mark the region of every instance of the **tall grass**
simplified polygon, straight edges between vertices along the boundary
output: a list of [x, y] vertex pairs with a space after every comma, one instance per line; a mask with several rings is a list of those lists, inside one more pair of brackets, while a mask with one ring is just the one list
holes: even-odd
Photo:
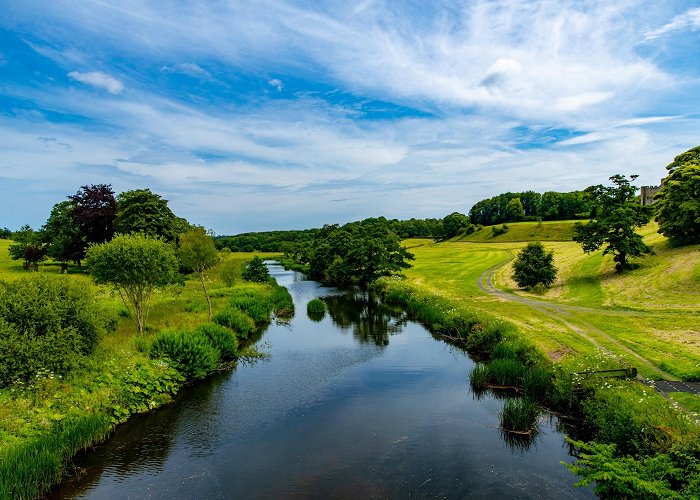
[[505, 430], [511, 432], [530, 433], [534, 430], [541, 411], [537, 404], [528, 398], [510, 398], [505, 401], [499, 416], [501, 427]]

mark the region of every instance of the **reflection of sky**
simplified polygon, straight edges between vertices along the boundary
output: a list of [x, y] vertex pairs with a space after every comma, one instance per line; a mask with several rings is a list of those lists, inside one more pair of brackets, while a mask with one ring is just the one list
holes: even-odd
[[698, 87], [700, 10], [690, 2], [570, 2], [553, 9], [545, 2], [419, 2], [314, 3], [249, 1], [211, 4], [181, 2], [163, 7], [159, 2], [0, 1], [0, 226], [41, 225], [54, 204], [87, 183], [112, 183], [117, 191], [147, 186], [170, 200], [175, 212], [222, 234], [255, 230], [309, 227], [379, 215], [391, 217], [439, 217], [456, 210], [466, 212], [476, 200], [506, 191], [578, 189], [601, 182], [621, 168], [640, 175], [639, 184], [656, 184], [673, 156], [697, 144], [700, 92]]
[[477, 401], [469, 392], [468, 372], [474, 364], [463, 352], [434, 339], [420, 325], [408, 321], [386, 346], [378, 346], [336, 326], [329, 316], [317, 324], [304, 315], [306, 302], [316, 296], [337, 293], [310, 281], [299, 281], [299, 274], [283, 272], [274, 265], [271, 272], [282, 283], [288, 282], [298, 312], [289, 324], [272, 324], [258, 345], [271, 354], [269, 360], [245, 365], [185, 390], [174, 404], [121, 428], [111, 440], [78, 465], [88, 471], [81, 483], [56, 492], [58, 496], [85, 495], [98, 498], [121, 497], [141, 498], [150, 493], [163, 498], [277, 498], [290, 495], [326, 497], [496, 497], [592, 498], [590, 491], [573, 488], [574, 478], [559, 462], [569, 460], [563, 438], [550, 422], [542, 422], [536, 443], [527, 451], [512, 450], [503, 440], [497, 428], [501, 401], [488, 396]]

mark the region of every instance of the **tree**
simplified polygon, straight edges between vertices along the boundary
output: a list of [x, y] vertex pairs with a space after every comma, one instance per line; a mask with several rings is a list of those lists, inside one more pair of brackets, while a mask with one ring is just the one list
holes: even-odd
[[520, 198], [516, 197], [509, 200], [506, 206], [505, 213], [506, 221], [510, 222], [513, 221], [520, 221], [525, 216], [523, 205]]
[[206, 287], [205, 278], [205, 272], [217, 263], [219, 259], [219, 254], [217, 250], [212, 237], [206, 234], [204, 228], [198, 227], [194, 227], [189, 231], [181, 235], [179, 239], [178, 257], [183, 265], [188, 268], [193, 270], [199, 277], [208, 306], [208, 318], [211, 322], [212, 314], [212, 309], [211, 300]]
[[554, 264], [554, 251], [546, 252], [543, 245], [539, 242], [531, 242], [517, 255], [513, 268], [513, 278], [521, 288], [531, 288], [537, 285], [542, 285], [549, 287], [556, 280], [557, 269]]
[[149, 310], [151, 297], [155, 289], [178, 282], [178, 261], [172, 246], [159, 239], [136, 233], [128, 235], [118, 235], [108, 242], [91, 246], [87, 253], [87, 262], [96, 284], [111, 284], [116, 288], [126, 307], [133, 311], [133, 318], [139, 333], [143, 331]]
[[0, 229], [0, 239], [11, 239], [12, 237], [12, 231], [6, 227], [4, 227]]
[[644, 243], [642, 237], [634, 230], [649, 222], [650, 217], [639, 203], [635, 202], [634, 196], [637, 188], [630, 183], [638, 176], [634, 175], [628, 180], [626, 176], [618, 174], [610, 177], [613, 186], [598, 185], [587, 188], [586, 193], [591, 202], [596, 218], [591, 220], [586, 224], [576, 223], [574, 231], [574, 240], [582, 245], [583, 250], [588, 253], [598, 250], [601, 246], [606, 245], [603, 254], [612, 254], [618, 274], [629, 267], [628, 257], [651, 253], [651, 249]]
[[76, 194], [68, 197], [73, 203], [72, 216], [80, 229], [80, 233], [85, 245], [83, 250], [91, 243], [100, 243], [110, 240], [114, 234], [114, 221], [116, 216], [117, 204], [111, 185], [104, 184], [82, 186]]
[[158, 236], [167, 241], [174, 241], [180, 233], [187, 231], [189, 224], [183, 219], [177, 217], [168, 206], [168, 201], [147, 189], [139, 189], [123, 192], [117, 196], [117, 210], [114, 224], [115, 232], [125, 234], [136, 232], [141, 232], [150, 236]]
[[80, 229], [73, 216], [74, 204], [70, 201], [66, 201], [55, 204], [52, 209], [51, 213], [46, 223], [42, 228], [42, 241], [47, 244], [47, 253], [49, 257], [61, 263], [63, 272], [67, 269], [67, 262], [72, 261], [80, 265], [82, 259], [84, 255], [85, 243], [80, 233]]
[[471, 228], [473, 233], [473, 226], [469, 218], [464, 214], [457, 212], [453, 212], [445, 217], [442, 221], [443, 230], [442, 232], [442, 236], [445, 240], [456, 236], [461, 232], [466, 232]]
[[242, 274], [243, 279], [247, 281], [258, 282], [267, 282], [270, 278], [269, 270], [262, 260], [259, 256], [255, 256], [245, 268]]
[[42, 240], [41, 234], [33, 229], [28, 225], [24, 225], [17, 231], [13, 233], [13, 237], [14, 243], [9, 246], [8, 250], [12, 260], [24, 260], [23, 267], [26, 269], [38, 270], [38, 263], [47, 258], [47, 250]]
[[656, 197], [658, 201], [655, 203], [656, 213], [655, 219], [659, 224], [659, 232], [672, 240], [676, 243], [685, 244], [700, 242], [700, 145], [676, 157], [673, 162], [666, 167], [669, 173]]

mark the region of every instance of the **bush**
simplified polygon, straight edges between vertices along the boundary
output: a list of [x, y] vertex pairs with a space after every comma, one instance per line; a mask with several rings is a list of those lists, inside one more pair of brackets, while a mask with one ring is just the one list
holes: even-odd
[[151, 358], [165, 358], [171, 366], [188, 379], [193, 380], [202, 379], [218, 367], [220, 357], [220, 353], [212, 344], [209, 339], [203, 332], [197, 332], [181, 331], [165, 331], [157, 335], [152, 344], [150, 354]]
[[293, 317], [295, 309], [292, 297], [288, 290], [284, 287], [277, 285], [274, 288], [271, 299], [274, 306], [276, 317], [286, 319]]
[[253, 319], [245, 313], [236, 307], [228, 306], [213, 317], [213, 321], [218, 324], [234, 330], [239, 337], [245, 337], [255, 329], [255, 323]]
[[269, 270], [260, 257], [255, 256], [246, 267], [242, 274], [243, 279], [247, 281], [258, 282], [266, 282], [270, 279]]
[[219, 276], [222, 281], [226, 287], [232, 287], [235, 283], [241, 276], [241, 266], [239, 261], [232, 259], [230, 259], [225, 261], [220, 265], [219, 270]]
[[105, 311], [100, 308], [92, 295], [91, 288], [71, 278], [56, 275], [36, 274], [10, 283], [0, 283], [0, 387], [16, 380], [28, 380], [40, 371], [66, 373], [80, 354], [92, 353], [109, 319]]
[[470, 328], [470, 332], [466, 339], [466, 347], [470, 352], [482, 355], [489, 355], [495, 346], [503, 339], [505, 332], [510, 330], [509, 324], [493, 321], [485, 325], [478, 323], [474, 325]]
[[533, 431], [540, 414], [540, 410], [536, 403], [527, 398], [518, 399], [514, 398], [510, 398], [505, 401], [500, 417], [501, 427], [506, 431], [527, 433]]
[[232, 298], [229, 304], [233, 307], [239, 309], [244, 312], [253, 319], [256, 324], [264, 324], [270, 322], [271, 305], [262, 295], [254, 296], [247, 295]]
[[506, 224], [504, 224], [500, 227], [492, 226], [492, 233], [494, 237], [507, 233], [509, 230], [509, 226]]
[[554, 265], [554, 256], [553, 251], [546, 252], [543, 245], [538, 242], [531, 242], [517, 255], [513, 268], [514, 270], [512, 277], [521, 288], [531, 288], [541, 285], [548, 287], [556, 280], [557, 269]]
[[206, 323], [201, 325], [196, 330], [206, 336], [214, 347], [218, 349], [220, 353], [220, 357], [222, 361], [228, 361], [234, 359], [238, 353], [238, 342], [236, 337], [231, 331], [224, 327], [215, 323]]

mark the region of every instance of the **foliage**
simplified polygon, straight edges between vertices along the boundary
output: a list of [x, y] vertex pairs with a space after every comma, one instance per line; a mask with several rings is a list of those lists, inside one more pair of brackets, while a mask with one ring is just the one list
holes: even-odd
[[659, 232], [677, 243], [686, 244], [700, 242], [700, 145], [676, 157], [673, 162], [666, 167], [669, 173], [656, 197], [657, 201], [654, 206], [656, 210], [656, 220], [659, 224]]
[[498, 227], [496, 226], [492, 226], [492, 233], [494, 237], [502, 235], [508, 232], [510, 228], [509, 227], [505, 222], [502, 226]]
[[518, 193], [506, 192], [491, 198], [479, 201], [469, 210], [469, 217], [474, 224], [487, 225], [494, 225], [506, 222], [515, 222], [519, 220], [534, 220], [538, 218], [546, 220], [564, 220], [580, 218], [590, 213], [590, 203], [585, 197], [583, 192], [577, 191], [565, 193], [553, 192], [546, 192], [542, 195], [532, 191], [526, 191]]
[[342, 285], [356, 284], [364, 288], [379, 277], [395, 274], [411, 266], [408, 262], [413, 256], [405, 247], [401, 246], [399, 238], [389, 230], [385, 219], [367, 219], [361, 222], [348, 224], [342, 227], [336, 225], [326, 226], [317, 233], [312, 244], [309, 261], [309, 276], [324, 282]]
[[523, 390], [526, 395], [533, 400], [542, 403], [548, 402], [553, 388], [553, 374], [551, 370], [543, 366], [536, 365], [528, 369], [524, 375], [522, 380]]
[[270, 320], [272, 305], [269, 300], [266, 300], [256, 295], [241, 295], [243, 296], [233, 297], [229, 303], [229, 306], [237, 308], [246, 313], [258, 325], [268, 323]]
[[537, 404], [528, 398], [509, 398], [505, 400], [504, 405], [499, 415], [501, 426], [505, 431], [525, 432], [529, 432], [533, 430], [539, 417], [541, 411]]
[[140, 234], [117, 235], [112, 241], [90, 247], [87, 254], [87, 261], [95, 282], [102, 284], [112, 284], [118, 291], [125, 305], [133, 310], [135, 323], [139, 332], [143, 331], [148, 314], [152, 295], [155, 289], [177, 282], [178, 262], [172, 247], [159, 239]]
[[1, 229], [0, 227], [0, 239], [11, 239], [13, 234], [11, 230], [6, 227], [2, 227]]
[[241, 268], [240, 264], [237, 260], [229, 259], [223, 262], [219, 268], [219, 277], [226, 287], [231, 287], [235, 284], [236, 280], [241, 277]]
[[153, 341], [150, 354], [151, 358], [165, 358], [167, 362], [188, 380], [198, 380], [205, 377], [218, 367], [220, 356], [219, 351], [214, 347], [206, 334], [200, 331], [190, 331], [179, 330], [175, 331], [167, 331], [159, 333]]
[[[587, 188], [586, 193], [591, 202], [596, 217], [586, 224], [576, 223], [574, 241], [580, 243], [584, 251], [588, 253], [598, 250], [601, 246], [606, 245], [603, 254], [612, 254], [615, 262], [617, 271], [621, 272], [629, 267], [628, 256], [640, 256], [651, 252], [650, 248], [643, 242], [641, 235], [635, 232], [635, 228], [643, 227], [649, 220], [649, 216], [640, 204], [635, 201], [634, 197], [636, 189], [625, 176], [617, 174], [609, 178], [614, 186], [597, 185]], [[631, 176], [632, 181], [637, 177]]]
[[207, 291], [205, 280], [205, 272], [217, 263], [219, 259], [219, 255], [212, 238], [200, 227], [195, 227], [190, 230], [179, 237], [179, 246], [177, 254], [183, 266], [194, 271], [199, 277], [208, 307], [208, 318], [211, 322], [212, 312], [212, 306], [210, 297]]
[[64, 270], [67, 268], [67, 263], [71, 261], [79, 264], [84, 257], [85, 247], [85, 242], [81, 234], [80, 229], [73, 215], [74, 209], [74, 204], [70, 201], [64, 201], [54, 205], [47, 221], [42, 228], [42, 241], [47, 244], [47, 255], [56, 261], [61, 262]]
[[262, 260], [259, 256], [255, 256], [245, 268], [242, 274], [242, 278], [247, 281], [258, 282], [267, 282], [270, 278], [269, 270]]
[[137, 189], [120, 193], [117, 197], [117, 204], [116, 217], [114, 221], [114, 229], [116, 233], [125, 234], [136, 232], [140, 232], [153, 237], [159, 237], [167, 241], [173, 241], [180, 234], [188, 230], [188, 222], [176, 216], [168, 206], [168, 201], [147, 189]]
[[295, 309], [292, 297], [288, 290], [284, 286], [275, 285], [271, 296], [271, 300], [274, 310], [275, 316], [279, 319], [288, 319], [294, 316]]
[[72, 217], [78, 226], [85, 245], [92, 243], [102, 243], [111, 239], [114, 234], [114, 224], [117, 208], [117, 203], [111, 185], [103, 184], [82, 186], [75, 195], [69, 196], [69, 200], [73, 203]]
[[221, 361], [229, 361], [235, 358], [238, 353], [238, 341], [236, 336], [228, 329], [215, 323], [206, 323], [201, 325], [197, 328], [197, 332], [206, 336], [214, 347], [220, 352]]
[[464, 234], [468, 234], [474, 231], [474, 226], [466, 215], [457, 212], [453, 212], [442, 219], [442, 239], [449, 239], [454, 237], [461, 233]]
[[322, 314], [326, 312], [326, 304], [320, 298], [315, 298], [308, 302], [307, 307], [307, 312], [310, 314]]
[[213, 321], [218, 324], [234, 330], [239, 337], [247, 337], [255, 328], [255, 323], [253, 319], [237, 307], [227, 306], [220, 311], [213, 317]]
[[554, 251], [546, 252], [543, 245], [538, 242], [531, 242], [517, 255], [513, 267], [513, 278], [520, 288], [530, 288], [539, 284], [549, 287], [556, 280], [557, 269], [554, 264]]
[[700, 455], [694, 450], [673, 449], [669, 452], [637, 458], [619, 455], [616, 445], [593, 442], [586, 443], [568, 439], [579, 451], [578, 459], [572, 464], [563, 464], [574, 473], [582, 477], [576, 486], [587, 486], [595, 482], [594, 492], [603, 498], [683, 499], [700, 497]]
[[23, 265], [24, 269], [29, 269], [38, 270], [38, 263], [47, 258], [47, 249], [41, 240], [41, 233], [34, 231], [29, 225], [24, 225], [20, 230], [13, 233], [14, 243], [11, 244], [8, 249], [11, 259], [24, 261]]
[[38, 274], [7, 283], [0, 282], [0, 387], [17, 380], [27, 381], [40, 372], [63, 374], [71, 368], [78, 355], [92, 353], [104, 329], [107, 318], [95, 300], [90, 288], [64, 277], [52, 275]]

